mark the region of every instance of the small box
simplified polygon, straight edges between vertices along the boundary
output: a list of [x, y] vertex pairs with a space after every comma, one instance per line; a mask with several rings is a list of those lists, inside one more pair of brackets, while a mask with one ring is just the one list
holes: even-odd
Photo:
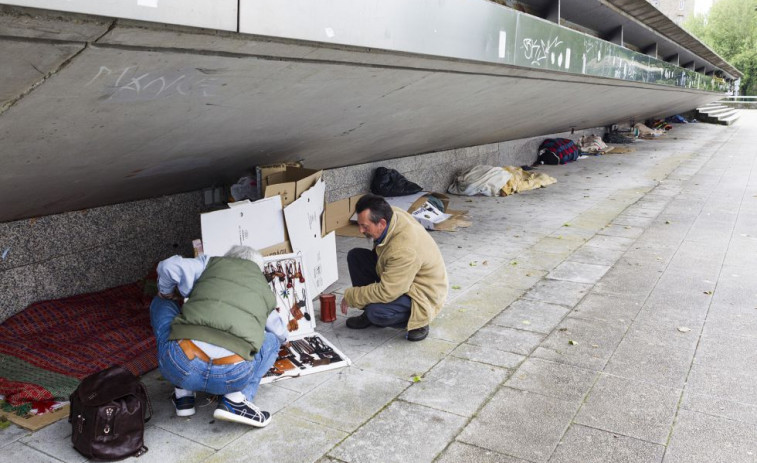
[[294, 167], [290, 165], [284, 165], [283, 167], [267, 168], [260, 168], [261, 186], [264, 197], [281, 196], [283, 206], [287, 206], [297, 199], [307, 190], [311, 187], [321, 178], [322, 174], [321, 170], [308, 169], [300, 167]]

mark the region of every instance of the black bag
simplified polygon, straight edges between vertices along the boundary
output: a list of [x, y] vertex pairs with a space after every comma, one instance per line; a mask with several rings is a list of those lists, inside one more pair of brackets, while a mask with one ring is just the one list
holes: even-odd
[[371, 192], [377, 195], [386, 197], [410, 195], [423, 191], [419, 185], [409, 181], [397, 171], [393, 169], [388, 169], [384, 167], [379, 167], [375, 170], [371, 185]]
[[[120, 366], [113, 366], [85, 378], [70, 396], [70, 410], [69, 421], [72, 425], [72, 440], [74, 448], [86, 457], [101, 460], [119, 460], [131, 456], [139, 456], [148, 451], [143, 442], [144, 424], [152, 417], [152, 409], [145, 387], [131, 372]], [[145, 416], [149, 409], [149, 417]]]

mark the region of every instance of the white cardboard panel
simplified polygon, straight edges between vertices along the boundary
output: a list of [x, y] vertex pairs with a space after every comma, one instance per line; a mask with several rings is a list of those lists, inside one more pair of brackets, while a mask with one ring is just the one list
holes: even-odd
[[315, 185], [303, 193], [301, 197], [288, 206], [284, 210], [290, 242], [293, 250], [302, 253], [307, 271], [306, 283], [308, 287], [308, 292], [313, 298], [319, 294], [338, 279], [335, 237], [334, 232], [321, 238], [321, 219], [324, 207], [325, 185], [324, 180], [319, 180]]
[[307, 288], [307, 270], [301, 254], [293, 254], [276, 255], [263, 258], [266, 265], [266, 271], [269, 265], [276, 267], [281, 264], [285, 274], [287, 264], [294, 263], [305, 275], [305, 283], [301, 283], [296, 277], [292, 283], [292, 288], [287, 290], [287, 276], [283, 282], [276, 278], [269, 283], [276, 297], [277, 305], [279, 309], [279, 315], [285, 325], [291, 320], [290, 312], [291, 306], [299, 301], [304, 302], [305, 306], [300, 308], [303, 314], [308, 313], [310, 320], [304, 318], [298, 319], [298, 329], [289, 332], [291, 337], [311, 335], [315, 329], [316, 323], [311, 294]]
[[261, 249], [281, 243], [286, 240], [282, 210], [281, 199], [277, 196], [257, 201], [239, 204], [224, 210], [201, 214], [201, 225], [204, 253], [209, 256], [222, 256], [234, 245], [245, 245], [257, 249]]

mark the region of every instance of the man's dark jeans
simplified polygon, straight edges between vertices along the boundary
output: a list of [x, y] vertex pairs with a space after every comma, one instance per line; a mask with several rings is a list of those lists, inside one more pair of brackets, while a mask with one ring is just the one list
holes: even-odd
[[[366, 315], [372, 324], [383, 327], [406, 328], [410, 316], [411, 306], [411, 298], [407, 295], [403, 295], [395, 300], [387, 303], [372, 303], [365, 306], [364, 310]], [[376, 272], [377, 255], [374, 251], [362, 248], [354, 248], [348, 252], [347, 260], [352, 286], [357, 287], [379, 282], [380, 278]]]

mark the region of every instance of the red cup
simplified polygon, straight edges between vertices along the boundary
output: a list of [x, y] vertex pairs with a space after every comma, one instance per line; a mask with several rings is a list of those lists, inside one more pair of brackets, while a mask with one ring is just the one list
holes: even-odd
[[336, 298], [334, 294], [321, 294], [320, 297], [320, 307], [321, 321], [327, 323], [332, 322], [336, 320]]

